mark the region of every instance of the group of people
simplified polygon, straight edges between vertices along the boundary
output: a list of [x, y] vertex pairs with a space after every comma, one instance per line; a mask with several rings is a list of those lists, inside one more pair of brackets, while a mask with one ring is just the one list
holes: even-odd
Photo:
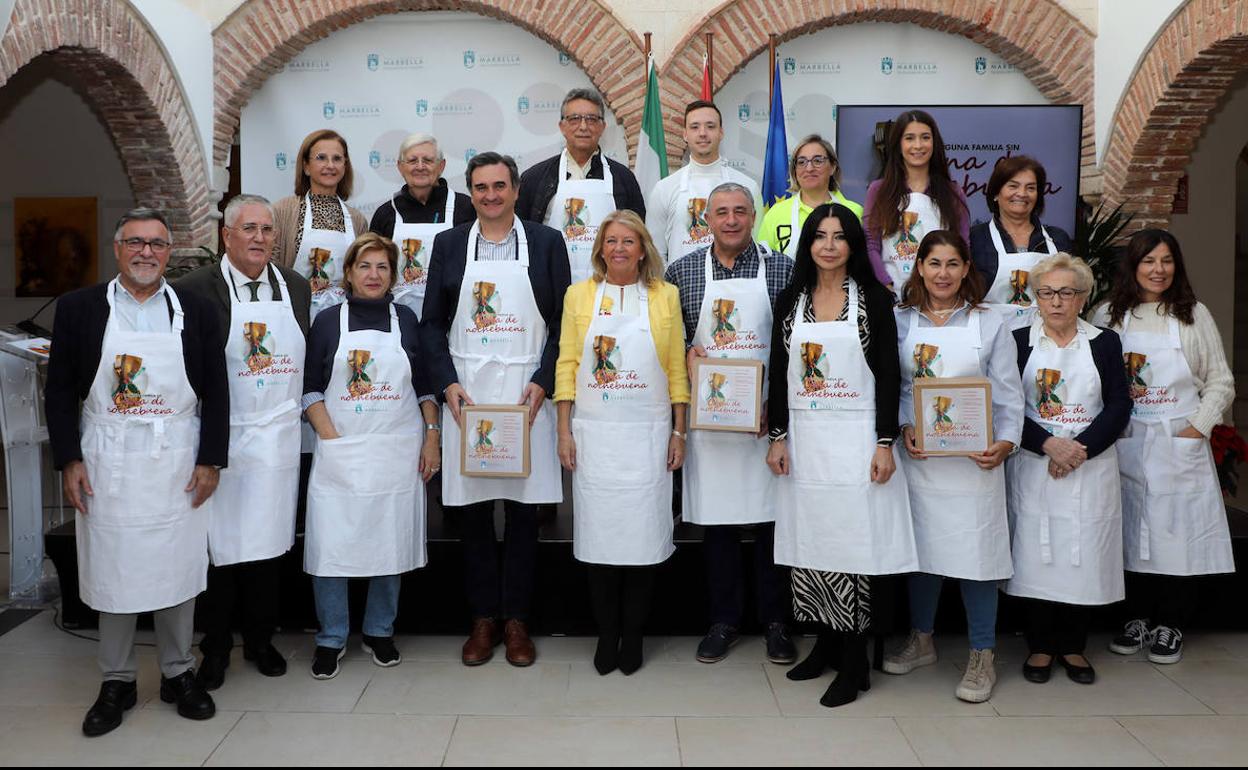
[[[1043, 224], [1045, 168], [1028, 156], [1001, 159], [985, 191], [993, 219], [972, 228], [964, 195], [948, 176], [938, 125], [926, 112], [904, 111], [892, 125], [883, 172], [861, 208], [841, 194], [835, 149], [819, 135], [803, 138], [790, 159], [792, 195], [763, 213], [757, 184], [723, 162], [721, 114], [712, 102], [691, 102], [684, 114], [690, 162], [644, 196], [630, 170], [601, 153], [605, 106], [596, 92], [575, 89], [563, 100], [560, 124], [567, 148], [521, 175], [510, 156], [480, 152], [466, 164], [467, 196], [449, 190], [436, 137], [415, 133], [400, 145], [397, 166], [406, 184], [368, 220], [348, 205], [353, 173], [346, 141], [328, 129], [309, 134], [299, 151], [294, 195], [271, 204], [259, 195], [235, 195], [224, 208], [222, 261], [166, 283], [173, 235], [161, 212], [138, 208], [117, 223], [117, 278], [64, 296], [58, 304], [45, 398], [54, 458], [76, 516], [81, 598], [100, 613], [102, 688], [82, 727], [89, 736], [112, 731], [136, 700], [133, 637], [137, 612], [154, 611], [163, 698], [189, 719], [210, 718], [230, 661], [235, 619], [242, 622], [243, 656], [268, 677], [286, 673], [286, 661], [270, 642], [278, 620], [278, 560], [295, 542], [297, 508], [307, 505], [303, 550], [320, 624], [310, 671], [319, 680], [336, 676], [349, 639], [348, 580], [368, 578], [362, 646], [379, 667], [402, 661], [393, 636], [402, 573], [425, 566], [426, 483], [439, 473], [441, 502], [460, 525], [472, 627], [461, 654], [465, 666], [486, 664], [501, 643], [509, 664], [527, 667], [538, 655], [527, 626], [532, 605], [540, 508], [563, 501], [563, 472], [572, 476], [575, 558], [585, 563], [598, 638], [593, 663], [601, 674], [638, 671], [657, 567], [673, 553], [673, 472], [682, 468], [681, 517], [703, 529], [710, 609], [696, 659], [711, 664], [727, 656], [745, 620], [743, 533], [753, 534], [755, 604], [771, 663], [797, 662], [789, 621], [813, 623], [819, 631], [808, 657], [787, 672], [795, 681], [838, 671], [820, 702], [840, 706], [870, 687], [866, 642], [880, 577], [908, 574], [911, 634], [882, 661], [884, 672], [901, 675], [937, 660], [932, 634], [943, 579], [959, 579], [972, 647], [957, 698], [986, 701], [995, 681], [994, 652], [998, 589], [1028, 602], [1026, 678], [1042, 683], [1056, 660], [1079, 683], [1095, 679], [1086, 657], [1087, 608], [1124, 599], [1124, 569], [1152, 576], [1111, 650], [1178, 661], [1194, 576], [1235, 569], [1208, 437], [1235, 393], [1216, 328], [1189, 285], [1179, 244], [1167, 231], [1145, 230], [1131, 237], [1108, 303], [1082, 320], [1093, 276], [1060, 229]], [[916, 441], [915, 379], [984, 376], [991, 384], [993, 444], [971, 457], [926, 456]], [[700, 358], [754, 359], [765, 366], [760, 432], [690, 431], [691, 372]], [[459, 467], [463, 408], [503, 404], [527, 407], [531, 470], [522, 478], [482, 478]], [[205, 629], [198, 668], [191, 648], [195, 600], [203, 592]], [[501, 560], [493, 520], [500, 499], [506, 516]]]

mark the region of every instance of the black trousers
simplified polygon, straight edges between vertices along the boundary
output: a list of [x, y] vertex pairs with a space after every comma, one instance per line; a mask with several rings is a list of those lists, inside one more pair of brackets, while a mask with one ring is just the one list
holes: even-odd
[[[745, 598], [744, 558], [742, 553], [741, 536], [745, 525], [713, 525], [704, 527], [704, 547], [710, 599], [710, 622], [726, 624], [740, 628], [744, 616]], [[754, 552], [754, 576], [758, 621], [764, 625], [788, 620], [788, 579], [787, 568], [777, 567], [774, 562], [774, 523], [752, 525], [755, 537]]]
[[1028, 599], [1026, 609], [1026, 628], [1025, 635], [1031, 654], [1046, 654], [1055, 656], [1082, 654], [1086, 648], [1090, 615], [1089, 607], [1045, 600]]
[[221, 566], [211, 566], [208, 571], [206, 592], [199, 598], [204, 635], [199, 646], [204, 655], [228, 655], [233, 646], [233, 630], [236, 611], [239, 616], [244, 645], [248, 649], [264, 648], [270, 641], [279, 621], [279, 562], [281, 557], [272, 559]]
[[539, 527], [537, 506], [504, 500], [505, 522], [501, 574], [494, 520], [494, 500], [452, 509], [458, 521], [465, 554], [466, 591], [470, 609], [474, 618], [507, 618], [527, 621], [530, 615], [535, 579]]
[[593, 612], [598, 628], [599, 637], [610, 640], [617, 640], [622, 637], [640, 637], [646, 620], [649, 616], [657, 566], [618, 566], [589, 564], [588, 569], [588, 584]]
[[1197, 586], [1200, 576], [1176, 576], [1127, 572], [1127, 605], [1131, 615], [1129, 619], [1148, 619], [1151, 627], [1161, 625], [1181, 629], [1189, 624], [1198, 599]]

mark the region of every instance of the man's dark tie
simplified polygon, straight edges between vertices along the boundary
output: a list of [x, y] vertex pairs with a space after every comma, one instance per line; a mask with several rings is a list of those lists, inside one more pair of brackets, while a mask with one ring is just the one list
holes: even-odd
[[258, 291], [261, 284], [259, 281], [250, 281], [245, 284], [249, 289], [251, 293], [250, 301], [255, 302], [259, 301]]

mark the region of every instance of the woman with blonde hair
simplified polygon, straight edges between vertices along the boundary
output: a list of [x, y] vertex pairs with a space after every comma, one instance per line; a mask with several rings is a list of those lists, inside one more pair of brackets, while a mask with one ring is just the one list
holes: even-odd
[[1009, 460], [1008, 495], [1013, 573], [1004, 590], [1010, 595], [1028, 599], [1026, 634], [1030, 655], [1023, 667], [1024, 678], [1036, 683], [1047, 682], [1056, 657], [1074, 682], [1092, 684], [1096, 674], [1083, 654], [1087, 643], [1088, 607], [1109, 604], [1124, 598], [1122, 511], [1117, 456], [1111, 450], [1129, 421], [1131, 407], [1118, 335], [1079, 318], [1094, 280], [1085, 261], [1061, 252], [1037, 262], [1029, 272], [1039, 308], [1032, 325], [1013, 331], [1025, 398], [1022, 450]]
[[346, 140], [334, 130], [320, 129], [309, 134], [301, 144], [295, 164], [294, 194], [273, 203], [277, 238], [272, 257], [274, 262], [294, 269], [311, 282], [313, 291], [311, 312], [313, 319], [322, 310], [342, 302], [343, 294], [339, 285], [344, 275], [343, 261], [347, 248], [355, 241], [356, 235], [368, 231], [368, 220], [361, 212], [347, 205], [346, 200], [352, 195], [354, 180]]
[[425, 566], [425, 483], [440, 467], [438, 412], [420, 354], [415, 311], [393, 300], [398, 251], [393, 241], [374, 233], [364, 233], [345, 252], [343, 281], [346, 300], [336, 312], [322, 313], [314, 322], [308, 339], [303, 407], [318, 436], [309, 482], [304, 568], [312, 577], [319, 628], [311, 672], [315, 679], [335, 677], [349, 634], [348, 578], [370, 578], [363, 623], [363, 648], [377, 666], [390, 667], [402, 661], [392, 639], [402, 573]]
[[591, 253], [592, 278], [572, 285], [565, 295], [555, 393], [558, 410], [558, 452], [562, 466], [573, 474], [574, 556], [588, 565], [590, 593], [599, 636], [593, 665], [603, 676], [617, 668], [626, 675], [634, 673], [642, 664], [642, 628], [648, 614], [656, 566], [673, 554], [672, 473], [684, 462], [686, 414], [690, 391], [685, 366], [684, 331], [677, 287], [662, 281], [663, 263], [640, 217], [626, 210], [611, 213], [601, 223]]
[[818, 134], [809, 134], [797, 144], [789, 163], [790, 197], [778, 201], [766, 211], [759, 229], [759, 236], [771, 249], [791, 257], [795, 256], [802, 225], [813, 209], [824, 203], [840, 203], [861, 219], [863, 214], [862, 206], [846, 198], [840, 188], [841, 171], [837, 155], [831, 143]]

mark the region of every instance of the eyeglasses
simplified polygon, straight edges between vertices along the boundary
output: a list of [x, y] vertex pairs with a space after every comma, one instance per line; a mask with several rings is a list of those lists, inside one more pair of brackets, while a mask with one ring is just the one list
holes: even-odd
[[578, 125], [583, 123], [587, 126], [592, 128], [604, 122], [602, 116], [594, 115], [571, 114], [562, 117], [562, 120], [570, 125]]
[[330, 155], [323, 153], [319, 153], [311, 159], [321, 163], [343, 164], [347, 161], [344, 156], [340, 154]]
[[172, 245], [171, 243], [162, 239], [145, 239], [138, 237], [131, 237], [133, 238], [120, 239], [116, 242], [123, 244], [127, 251], [132, 254], [141, 254], [145, 247], [150, 247], [153, 254], [161, 254], [169, 251]]
[[414, 157], [412, 158], [406, 158], [401, 161], [404, 165], [411, 167], [433, 167], [438, 163], [438, 159], [431, 157]]
[[235, 229], [243, 233], [246, 237], [250, 238], [255, 237], [258, 233], [262, 238], [267, 239], [275, 235], [276, 228], [272, 225], [261, 225], [254, 223], [246, 223], [234, 228], [229, 229]]
[[1087, 290], [1066, 287], [1059, 290], [1046, 287], [1036, 289], [1036, 294], [1037, 298], [1047, 301], [1052, 300], [1056, 295], [1064, 301], [1069, 301], [1079, 295], [1087, 293]]
[[799, 157], [795, 159], [795, 164], [797, 168], [805, 168], [808, 166], [818, 169], [823, 167], [830, 161], [827, 155], [818, 155], [811, 157]]

